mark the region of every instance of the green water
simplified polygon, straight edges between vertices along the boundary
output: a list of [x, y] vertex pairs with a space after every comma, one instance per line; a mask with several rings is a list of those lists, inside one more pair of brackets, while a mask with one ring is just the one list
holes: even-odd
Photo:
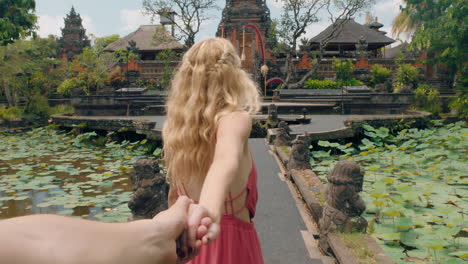
[[97, 137], [94, 133], [90, 133], [74, 137], [50, 128], [41, 128], [31, 131], [6, 131], [0, 132], [0, 218], [7, 218], [31, 214], [50, 213], [111, 222], [117, 222], [126, 221], [131, 214], [126, 204], [132, 195], [132, 188], [129, 178], [129, 173], [134, 162], [139, 158], [145, 157], [146, 141], [138, 142], [129, 142], [125, 141], [120, 144], [109, 140], [101, 147], [97, 147], [90, 143]]
[[393, 136], [387, 128], [375, 128], [364, 126], [365, 137], [357, 146], [351, 143], [345, 145], [324, 141], [317, 143], [323, 149], [312, 152], [311, 163], [315, 172], [325, 181], [327, 174], [338, 160], [348, 159], [360, 164], [365, 171], [365, 180], [361, 196], [367, 205], [365, 216], [370, 224], [368, 230], [379, 242], [387, 254], [397, 263], [409, 263], [413, 262], [426, 263], [463, 263], [468, 257], [468, 128], [465, 122], [441, 126], [440, 122], [435, 122], [434, 127], [424, 130], [406, 129]]

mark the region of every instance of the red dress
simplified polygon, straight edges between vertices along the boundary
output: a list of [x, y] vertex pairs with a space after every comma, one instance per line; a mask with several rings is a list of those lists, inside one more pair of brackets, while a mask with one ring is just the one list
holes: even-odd
[[[256, 204], [258, 199], [257, 182], [257, 173], [255, 165], [252, 159], [252, 167], [247, 184], [241, 193], [233, 197], [229, 194], [230, 198], [225, 201], [225, 212], [231, 212], [222, 216], [220, 221], [221, 231], [216, 240], [210, 244], [202, 247], [198, 256], [188, 263], [191, 264], [262, 264], [264, 263], [261, 249], [259, 239], [252, 220], [249, 223], [234, 217], [245, 208], [248, 209], [251, 219], [255, 216]], [[244, 205], [240, 209], [235, 209], [232, 202], [240, 197], [247, 190], [247, 195]]]

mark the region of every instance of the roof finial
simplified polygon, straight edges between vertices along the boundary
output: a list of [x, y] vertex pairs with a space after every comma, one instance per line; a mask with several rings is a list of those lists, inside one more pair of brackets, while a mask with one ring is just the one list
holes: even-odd
[[367, 11], [366, 14], [365, 20], [365, 24], [368, 25], [371, 23], [371, 16], [369, 11]]

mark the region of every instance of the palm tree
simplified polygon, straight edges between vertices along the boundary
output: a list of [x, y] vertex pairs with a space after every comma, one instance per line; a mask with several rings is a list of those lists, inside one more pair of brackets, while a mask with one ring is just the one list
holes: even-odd
[[393, 21], [392, 32], [394, 35], [398, 36], [404, 33], [408, 34], [408, 36], [411, 36], [416, 30], [419, 25], [418, 21], [414, 18], [414, 16], [416, 12], [416, 8], [412, 5], [408, 5], [407, 0], [403, 0], [403, 2], [406, 7], [402, 8], [400, 8], [401, 10], [399, 14], [397, 15]]

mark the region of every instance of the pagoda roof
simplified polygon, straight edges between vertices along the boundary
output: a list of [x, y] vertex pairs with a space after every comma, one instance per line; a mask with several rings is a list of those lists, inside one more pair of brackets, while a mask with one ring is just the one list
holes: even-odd
[[[108, 45], [104, 50], [107, 51], [114, 51], [120, 49], [125, 49], [129, 46], [128, 42], [132, 41], [136, 42], [136, 47], [141, 51], [159, 51], [167, 49], [183, 49], [184, 46], [166, 31], [162, 25], [141, 25], [137, 30], [118, 40]], [[157, 31], [160, 35], [160, 39], [159, 37], [155, 38], [154, 36]]]
[[[354, 19], [348, 19], [341, 24], [342, 20], [339, 20], [335, 23], [340, 24], [341, 29], [334, 33], [334, 37], [330, 40], [328, 44], [349, 44], [358, 43], [360, 39], [366, 40], [368, 44], [382, 44], [387, 45], [395, 42], [395, 40], [386, 36], [380, 32], [372, 29], [365, 25], [362, 25], [354, 21]], [[330, 35], [333, 31], [333, 23], [320, 33], [314, 37], [309, 40], [309, 44], [318, 44]]]

